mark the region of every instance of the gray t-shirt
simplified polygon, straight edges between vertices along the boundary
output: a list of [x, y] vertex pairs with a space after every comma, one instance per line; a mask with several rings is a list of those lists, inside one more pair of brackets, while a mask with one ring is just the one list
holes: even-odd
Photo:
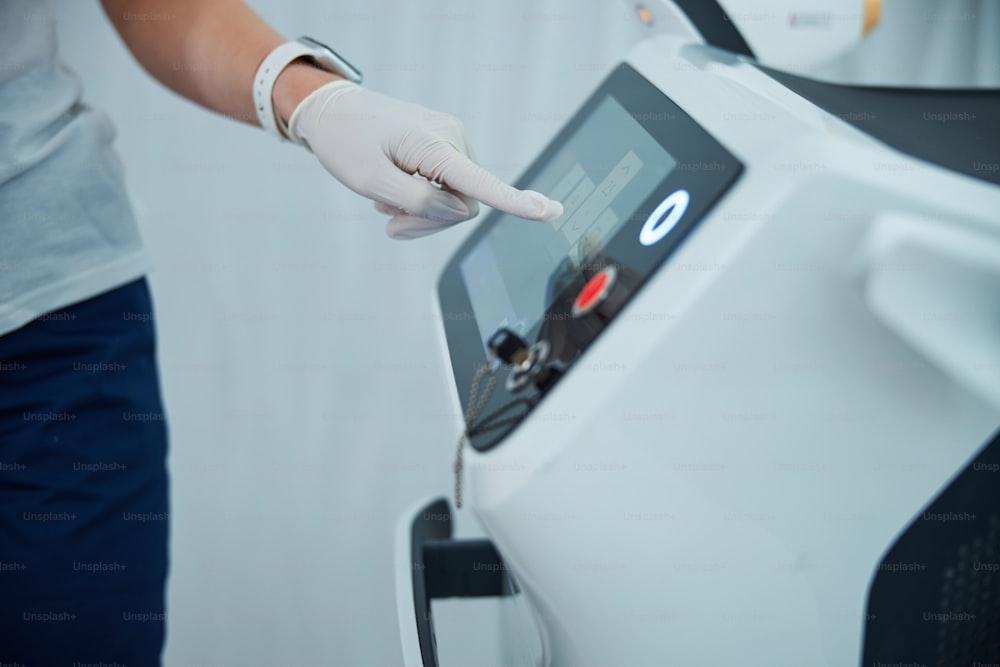
[[40, 315], [96, 295], [142, 276], [149, 267], [123, 182], [122, 167], [112, 146], [115, 130], [106, 115], [82, 103], [82, 86], [77, 76], [57, 58], [55, 13], [51, 0], [0, 0], [0, 335], [20, 327]]

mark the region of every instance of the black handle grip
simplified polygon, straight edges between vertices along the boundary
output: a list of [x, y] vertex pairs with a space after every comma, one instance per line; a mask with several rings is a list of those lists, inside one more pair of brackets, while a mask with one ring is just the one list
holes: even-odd
[[505, 594], [504, 577], [505, 565], [492, 543], [488, 539], [452, 540], [452, 513], [448, 500], [441, 498], [430, 503], [413, 519], [411, 527], [411, 560], [414, 608], [419, 644], [424, 667], [438, 667], [436, 644], [430, 600], [453, 597], [491, 597]]

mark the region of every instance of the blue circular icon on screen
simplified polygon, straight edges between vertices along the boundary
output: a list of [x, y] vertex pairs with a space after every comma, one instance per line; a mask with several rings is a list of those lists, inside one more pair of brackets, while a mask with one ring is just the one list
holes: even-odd
[[654, 210], [647, 219], [640, 231], [639, 238], [641, 245], [650, 246], [660, 241], [674, 228], [686, 211], [690, 201], [690, 196], [687, 190], [679, 189], [667, 196]]

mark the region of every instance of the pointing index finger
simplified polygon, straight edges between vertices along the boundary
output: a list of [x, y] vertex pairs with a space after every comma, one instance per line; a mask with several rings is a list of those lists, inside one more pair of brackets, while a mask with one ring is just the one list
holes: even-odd
[[448, 157], [448, 163], [442, 170], [441, 179], [450, 189], [462, 193], [495, 209], [526, 219], [548, 221], [559, 217], [564, 211], [560, 203], [550, 199], [541, 193], [529, 190], [519, 190], [509, 185], [464, 155], [456, 151]]

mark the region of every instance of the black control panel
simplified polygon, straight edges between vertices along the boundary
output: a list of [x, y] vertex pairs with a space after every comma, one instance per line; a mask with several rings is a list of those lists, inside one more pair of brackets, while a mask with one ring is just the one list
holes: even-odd
[[[618, 66], [517, 182], [517, 187], [539, 191], [563, 203], [564, 214], [552, 222], [527, 221], [497, 212], [488, 216], [448, 263], [439, 281], [439, 298], [455, 379], [464, 407], [482, 401], [469, 432], [471, 445], [482, 452], [497, 444], [526, 417], [550, 389], [563, 379], [585, 350], [738, 178], [743, 165], [655, 86], [626, 64]], [[482, 366], [499, 363], [498, 378], [487, 399], [469, 395], [482, 386]]]

